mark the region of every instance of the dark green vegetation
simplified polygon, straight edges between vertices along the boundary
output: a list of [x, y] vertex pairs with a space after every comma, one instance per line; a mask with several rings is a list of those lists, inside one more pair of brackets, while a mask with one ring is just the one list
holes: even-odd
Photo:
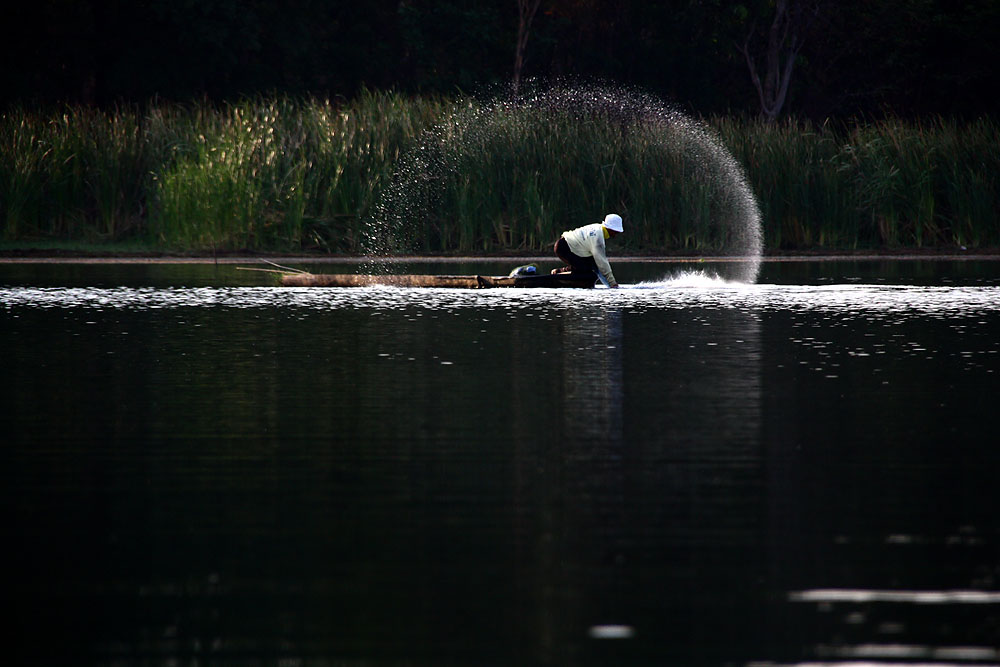
[[1000, 124], [990, 118], [964, 123], [938, 118], [917, 122], [891, 120], [841, 127], [791, 121], [775, 125], [721, 118], [712, 121], [738, 162], [743, 165], [762, 212], [766, 244], [769, 248], [849, 248], [962, 246], [983, 247], [1000, 245], [997, 203], [1000, 199]]
[[[48, 115], [16, 109], [0, 115], [0, 237], [8, 247], [49, 242], [140, 243], [152, 249], [360, 252], [364, 230], [400, 159], [425, 129], [446, 118], [455, 107], [474, 102], [365, 91], [348, 103], [334, 104], [311, 98], [258, 98], [234, 104], [151, 105], [102, 111], [76, 105]], [[766, 247], [773, 249], [834, 249], [1000, 245], [1000, 231], [995, 204], [1000, 198], [1000, 126], [996, 121], [890, 120], [854, 125], [788, 121], [774, 125], [726, 116], [706, 120], [742, 166], [761, 207]], [[562, 157], [556, 173], [522, 172], [524, 140], [497, 141], [479, 182], [497, 182], [463, 202], [461, 190], [450, 194], [457, 216], [412, 220], [413, 246], [434, 252], [544, 250], [563, 228], [597, 219], [611, 208], [636, 221], [619, 246], [637, 252], [713, 251], [717, 241], [701, 235], [697, 220], [711, 215], [710, 204], [670, 186], [670, 165], [664, 165], [656, 149], [657, 136], [635, 137], [608, 152], [607, 128], [595, 123], [592, 129], [557, 124], [540, 149]]]
[[347, 106], [335, 107], [327, 103], [261, 99], [233, 105], [159, 106], [140, 111], [130, 107], [107, 113], [79, 106], [48, 117], [16, 112], [2, 115], [0, 126], [5, 158], [0, 164], [3, 238], [7, 240], [80, 239], [101, 242], [130, 238], [168, 249], [280, 249], [357, 250], [360, 225], [401, 150], [443, 111], [443, 103], [433, 100], [409, 101], [394, 95], [364, 94]]

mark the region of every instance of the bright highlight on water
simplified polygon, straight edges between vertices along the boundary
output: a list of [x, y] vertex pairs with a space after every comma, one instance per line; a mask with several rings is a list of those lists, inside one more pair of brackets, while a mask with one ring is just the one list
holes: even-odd
[[335, 288], [211, 287], [189, 288], [30, 288], [24, 287], [0, 288], [0, 302], [5, 307], [119, 309], [141, 310], [186, 307], [209, 308], [247, 308], [280, 307], [323, 311], [357, 307], [384, 309], [416, 308], [429, 311], [477, 308], [521, 309], [538, 308], [559, 310], [592, 306], [612, 307], [628, 311], [649, 308], [673, 310], [701, 307], [728, 310], [818, 311], [835, 313], [852, 318], [873, 314], [902, 317], [971, 315], [1000, 311], [1000, 286], [831, 285], [827, 286], [773, 285], [735, 283], [706, 274], [685, 273], [674, 278], [622, 286], [622, 290], [585, 290], [537, 289], [461, 290], [442, 288], [407, 288], [378, 286], [349, 289]]

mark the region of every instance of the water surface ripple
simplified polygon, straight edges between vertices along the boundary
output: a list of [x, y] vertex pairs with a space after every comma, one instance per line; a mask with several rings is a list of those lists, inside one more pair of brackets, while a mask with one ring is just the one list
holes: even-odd
[[949, 267], [822, 273], [828, 266], [815, 263], [781, 284], [783, 265], [763, 284], [730, 283], [694, 273], [614, 290], [479, 290], [233, 286], [225, 272], [153, 274], [92, 270], [12, 272], [0, 290], [0, 424], [0, 500], [8, 510], [8, 606], [16, 610], [12, 664], [567, 665], [984, 665], [1000, 660], [1000, 451], [996, 446], [996, 398], [1000, 385], [1000, 290], [996, 268], [957, 278], [991, 283], [948, 285]]

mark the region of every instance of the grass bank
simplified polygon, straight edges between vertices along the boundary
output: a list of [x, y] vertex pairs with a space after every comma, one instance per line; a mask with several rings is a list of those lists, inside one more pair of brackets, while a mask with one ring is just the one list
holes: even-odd
[[[337, 103], [314, 99], [258, 98], [227, 105], [153, 105], [102, 111], [74, 106], [50, 113], [11, 108], [0, 115], [0, 239], [6, 247], [52, 243], [114, 244], [167, 251], [361, 252], [363, 231], [402, 158], [422, 134], [470, 102], [367, 91], [352, 100]], [[966, 124], [940, 118], [915, 123], [892, 120], [838, 126], [791, 121], [771, 126], [754, 120], [723, 117], [704, 121], [739, 162], [761, 208], [766, 248], [794, 251], [1000, 246], [1000, 125], [989, 118]], [[656, 253], [718, 250], [721, 242], [708, 222], [718, 215], [717, 204], [697, 188], [683, 187], [682, 173], [691, 166], [665, 155], [656, 136], [621, 134], [601, 123], [572, 123], [564, 117], [548, 126], [506, 126], [489, 136], [477, 136], [476, 151], [489, 159], [467, 160], [442, 173], [448, 189], [436, 217], [423, 213], [411, 222], [411, 246], [429, 251], [537, 251], [546, 248], [563, 228], [597, 219], [604, 210], [616, 209], [643, 226], [622, 237], [623, 250]]]
[[347, 104], [334, 104], [328, 101], [260, 98], [223, 106], [204, 104], [123, 108], [108, 112], [75, 106], [47, 116], [18, 109], [0, 116], [0, 237], [6, 241], [81, 241], [98, 244], [128, 241], [153, 249], [206, 251], [231, 249], [357, 251], [361, 227], [399, 155], [419, 133], [443, 114], [445, 102], [435, 99], [406, 99], [395, 94], [367, 92]]
[[939, 118], [910, 123], [893, 119], [847, 126], [823, 125], [792, 121], [776, 125], [722, 118], [712, 121], [737, 160], [744, 166], [762, 210], [769, 248], [791, 249], [831, 248], [835, 249], [916, 248], [949, 246], [990, 247], [1000, 244], [1000, 227], [996, 203], [1000, 194], [1000, 124], [991, 118], [965, 123]]

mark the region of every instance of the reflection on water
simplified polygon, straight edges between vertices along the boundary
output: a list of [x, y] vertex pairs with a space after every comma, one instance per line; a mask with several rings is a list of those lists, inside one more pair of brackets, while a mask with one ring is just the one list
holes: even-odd
[[207, 664], [603, 664], [996, 663], [1000, 630], [1000, 528], [995, 520], [1000, 470], [992, 418], [1000, 370], [1000, 286], [978, 285], [788, 284], [734, 285], [690, 275], [615, 291], [342, 289], [204, 286], [112, 286], [97, 274], [92, 286], [0, 286], [2, 466], [13, 565], [8, 571], [9, 606], [19, 610], [13, 656], [23, 663]]
[[594, 443], [606, 450], [605, 455], [619, 456], [622, 442], [623, 368], [623, 350], [622, 311], [617, 308], [569, 308], [564, 317], [562, 344], [564, 393], [567, 404], [563, 416], [563, 438], [571, 443]]
[[[600, 635], [609, 627], [607, 614], [621, 613], [605, 593], [622, 585], [615, 573], [600, 565], [608, 558], [592, 540], [594, 534], [606, 537], [616, 534], [624, 523], [623, 417], [624, 407], [622, 311], [583, 306], [566, 308], [558, 328], [559, 364], [558, 390], [563, 398], [552, 433], [526, 433], [525, 437], [544, 443], [541, 456], [532, 456], [533, 447], [524, 447], [517, 456], [518, 507], [518, 562], [532, 575], [522, 588], [528, 607], [537, 610], [529, 626], [533, 631], [526, 644], [534, 647], [532, 662], [560, 664], [570, 657], [566, 648], [576, 644], [584, 627]], [[618, 625], [620, 635], [629, 635], [627, 626]], [[610, 597], [620, 596], [622, 592], [616, 589]]]

